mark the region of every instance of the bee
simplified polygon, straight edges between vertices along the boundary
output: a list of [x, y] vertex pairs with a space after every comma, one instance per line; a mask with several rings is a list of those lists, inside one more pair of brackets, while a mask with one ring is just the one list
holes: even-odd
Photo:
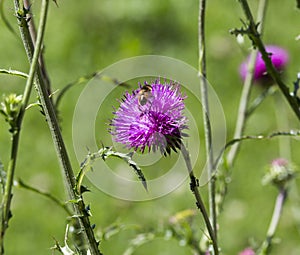
[[148, 84], [145, 84], [140, 90], [137, 95], [138, 99], [138, 102], [140, 106], [144, 106], [152, 96], [152, 86]]

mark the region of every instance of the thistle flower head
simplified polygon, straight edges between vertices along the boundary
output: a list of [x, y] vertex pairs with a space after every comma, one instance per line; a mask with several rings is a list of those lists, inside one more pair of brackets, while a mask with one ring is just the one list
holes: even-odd
[[183, 102], [185, 98], [180, 91], [180, 85], [173, 83], [161, 82], [158, 80], [150, 84], [147, 83], [131, 93], [127, 92], [121, 102], [119, 109], [114, 112], [115, 117], [111, 120], [111, 133], [114, 137], [115, 141], [123, 144], [128, 148], [140, 149], [143, 153], [147, 146], [149, 150], [157, 151], [158, 150], [165, 155], [170, 153], [172, 148], [176, 153], [176, 148], [180, 149], [182, 136], [187, 136], [181, 131], [187, 128], [187, 120], [183, 113], [185, 106]]
[[[289, 56], [286, 50], [280, 47], [273, 45], [269, 45], [265, 47], [267, 54], [269, 52], [272, 63], [277, 70], [279, 71], [283, 71], [283, 70], [287, 64], [289, 59]], [[257, 81], [267, 76], [267, 71], [266, 66], [263, 59], [261, 53], [259, 52], [256, 59], [254, 70], [254, 80]], [[249, 62], [249, 58], [248, 56], [247, 60], [242, 63], [240, 67], [240, 76], [241, 76], [243, 80], [245, 80], [247, 73], [247, 67]]]

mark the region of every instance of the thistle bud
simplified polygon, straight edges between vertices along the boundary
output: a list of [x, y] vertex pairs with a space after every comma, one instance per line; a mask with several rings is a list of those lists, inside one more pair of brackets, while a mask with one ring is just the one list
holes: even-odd
[[0, 109], [0, 113], [5, 117], [5, 121], [9, 123], [10, 127], [11, 127], [10, 132], [12, 132], [14, 131], [16, 127], [16, 123], [17, 119], [21, 106], [22, 99], [22, 95], [11, 94], [7, 96], [4, 96], [3, 100], [1, 103]]
[[265, 175], [263, 179], [263, 184], [272, 183], [280, 189], [284, 188], [288, 185], [289, 181], [293, 179], [295, 176], [295, 170], [287, 160], [282, 158], [279, 158], [272, 161], [267, 173]]

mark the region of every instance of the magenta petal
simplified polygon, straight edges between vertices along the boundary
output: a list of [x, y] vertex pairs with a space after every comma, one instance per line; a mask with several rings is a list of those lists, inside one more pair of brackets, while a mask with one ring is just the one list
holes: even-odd
[[[279, 71], [283, 70], [287, 64], [289, 60], [289, 56], [287, 51], [280, 47], [273, 45], [270, 45], [266, 46], [266, 51], [270, 54], [271, 60], [275, 68]], [[257, 80], [265, 76], [267, 73], [266, 67], [261, 55], [261, 53], [259, 52], [256, 60], [254, 74], [254, 80]], [[242, 63], [240, 67], [240, 76], [241, 76], [243, 80], [245, 80], [247, 73], [247, 65], [249, 61], [249, 57], [248, 56], [247, 60]]]
[[115, 117], [112, 119], [111, 124], [112, 128], [111, 132], [114, 137], [114, 140], [125, 145], [127, 148], [140, 149], [143, 153], [147, 146], [147, 149], [155, 151], [159, 150], [164, 154], [168, 153], [169, 154], [172, 148], [175, 152], [176, 148], [180, 148], [181, 140], [181, 134], [182, 130], [187, 129], [187, 120], [183, 113], [185, 106], [183, 100], [186, 98], [181, 94], [180, 89], [178, 84], [170, 83], [161, 84], [159, 80], [149, 85], [152, 87], [151, 96], [145, 105], [138, 104], [138, 93], [140, 89], [135, 90], [132, 94], [127, 93], [124, 98], [119, 108], [115, 113]]

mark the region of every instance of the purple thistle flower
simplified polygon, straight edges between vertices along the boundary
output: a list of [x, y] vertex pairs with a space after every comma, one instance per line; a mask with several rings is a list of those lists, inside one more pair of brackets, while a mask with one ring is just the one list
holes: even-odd
[[185, 106], [183, 101], [186, 97], [181, 94], [179, 85], [171, 82], [162, 84], [158, 79], [154, 83], [148, 84], [145, 81], [145, 85], [134, 91], [131, 94], [127, 92], [121, 102], [119, 109], [114, 112], [115, 116], [111, 122], [111, 133], [114, 137], [115, 141], [123, 144], [128, 148], [140, 149], [143, 153], [146, 147], [155, 152], [159, 149], [165, 155], [170, 153], [172, 148], [176, 153], [176, 148], [180, 148], [182, 137], [187, 135], [181, 131], [188, 128], [186, 124], [187, 120], [183, 113]]
[[[269, 45], [264, 48], [266, 48], [266, 52], [270, 54], [270, 57], [272, 62], [274, 66], [278, 71], [282, 71], [284, 69], [288, 62], [289, 58], [288, 52], [284, 49], [280, 47], [273, 45]], [[258, 52], [255, 65], [254, 72], [254, 80], [257, 81], [261, 79], [262, 78], [266, 77], [267, 73], [266, 65], [265, 65], [264, 61], [260, 52]], [[245, 80], [247, 73], [247, 66], [249, 61], [249, 57], [248, 56], [247, 60], [242, 63], [240, 67], [240, 76], [241, 76], [243, 80]]]

